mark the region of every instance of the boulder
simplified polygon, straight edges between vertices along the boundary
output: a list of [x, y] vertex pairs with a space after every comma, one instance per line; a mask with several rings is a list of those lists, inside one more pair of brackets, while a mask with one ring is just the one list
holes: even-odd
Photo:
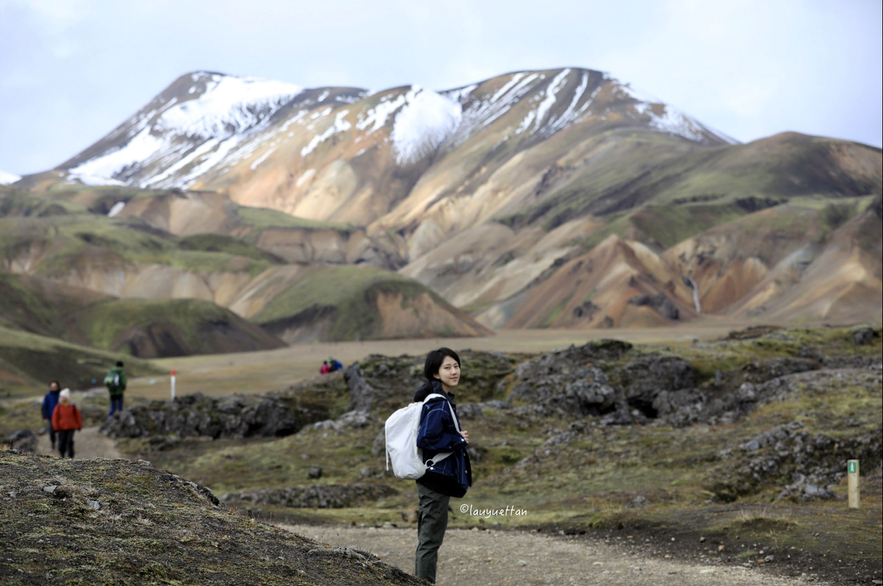
[[574, 415], [600, 415], [626, 408], [622, 393], [612, 386], [606, 374], [597, 364], [617, 359], [632, 348], [629, 343], [612, 340], [604, 340], [579, 347], [573, 346], [565, 350], [546, 354], [536, 359], [521, 363], [515, 368], [512, 389], [507, 398], [509, 403], [527, 403], [531, 406], [538, 406], [542, 412], [551, 410]]
[[875, 332], [873, 328], [869, 327], [859, 327], [850, 332], [852, 340], [854, 344], [862, 346], [871, 344], [875, 336]]
[[654, 418], [658, 415], [659, 409], [669, 412], [674, 410], [657, 400], [660, 393], [668, 392], [670, 397], [673, 392], [694, 387], [698, 377], [694, 368], [682, 358], [652, 353], [637, 358], [615, 372], [613, 378], [618, 379], [624, 390], [626, 400], [629, 406], [639, 409], [646, 416]]
[[218, 398], [205, 397], [200, 392], [176, 398], [172, 401], [153, 401], [149, 404], [137, 405], [107, 418], [101, 428], [102, 432], [114, 438], [131, 437], [175, 436], [179, 438], [202, 436], [217, 438], [226, 437], [285, 436], [295, 433], [308, 424], [328, 418], [328, 407], [300, 400], [296, 395], [236, 395]]
[[[344, 379], [349, 390], [351, 401], [351, 409], [359, 411], [369, 411], [375, 402], [375, 392], [373, 388], [365, 379], [364, 373], [358, 362], [355, 362], [344, 371]], [[390, 370], [388, 364], [382, 364], [382, 372], [381, 376], [388, 374]]]
[[740, 450], [725, 450], [718, 455], [730, 463], [717, 476], [710, 479], [705, 488], [713, 493], [718, 500], [729, 502], [745, 495], [753, 494], [765, 486], [778, 484], [786, 486], [779, 497], [810, 498], [829, 498], [827, 486], [839, 483], [845, 474], [847, 461], [851, 459], [858, 459], [879, 467], [883, 453], [883, 427], [851, 438], [833, 438], [823, 434], [811, 434], [802, 429], [802, 424], [794, 422], [778, 426], [754, 437], [742, 444]]
[[221, 501], [238, 501], [260, 505], [272, 505], [299, 508], [341, 508], [355, 506], [397, 494], [397, 491], [385, 485], [357, 482], [346, 485], [319, 484], [278, 489], [270, 489], [247, 492], [226, 494], [221, 497]]
[[25, 429], [16, 431], [9, 436], [8, 441], [11, 448], [19, 450], [25, 453], [32, 453], [37, 451], [38, 440], [36, 435], [30, 429]]

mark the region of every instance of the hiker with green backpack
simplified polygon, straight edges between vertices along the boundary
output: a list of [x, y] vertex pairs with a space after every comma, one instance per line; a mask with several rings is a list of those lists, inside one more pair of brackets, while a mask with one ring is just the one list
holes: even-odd
[[124, 362], [118, 361], [104, 379], [104, 385], [108, 388], [110, 397], [110, 407], [109, 416], [113, 415], [117, 411], [121, 412], [123, 409], [123, 398], [127, 383], [127, 378], [124, 369]]

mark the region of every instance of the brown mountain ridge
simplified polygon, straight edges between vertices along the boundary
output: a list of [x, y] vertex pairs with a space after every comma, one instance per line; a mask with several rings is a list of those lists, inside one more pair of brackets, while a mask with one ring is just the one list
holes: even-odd
[[[737, 320], [880, 320], [881, 313], [880, 195], [883, 190], [882, 150], [842, 140], [785, 133], [743, 145], [601, 71], [567, 68], [510, 73], [444, 92], [409, 86], [372, 93], [356, 88], [302, 88], [288, 84], [201, 71], [183, 76], [108, 136], [51, 172], [24, 177], [10, 188], [47, 218], [81, 214], [125, 224], [175, 241], [174, 261], [134, 253], [87, 257], [71, 272], [44, 260], [62, 245], [19, 238], [7, 254], [7, 269], [123, 297], [207, 299], [263, 325], [287, 341], [420, 335], [444, 332], [475, 336], [490, 327], [623, 327], [670, 324], [711, 315]], [[419, 283], [427, 289], [416, 298], [405, 292], [416, 285], [403, 284], [391, 295], [376, 288], [375, 270], [389, 271], [388, 282]], [[353, 285], [358, 300], [322, 305]], [[353, 319], [352, 311], [369, 312], [371, 320]], [[347, 274], [346, 265], [365, 271]]]

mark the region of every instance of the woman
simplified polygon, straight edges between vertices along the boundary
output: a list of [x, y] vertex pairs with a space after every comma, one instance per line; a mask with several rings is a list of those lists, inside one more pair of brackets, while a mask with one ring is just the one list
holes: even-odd
[[454, 396], [450, 391], [459, 384], [461, 366], [459, 356], [450, 348], [440, 348], [427, 354], [423, 372], [427, 381], [415, 394], [414, 401], [424, 401], [431, 393], [440, 394], [445, 398], [433, 398], [423, 406], [416, 445], [421, 449], [424, 461], [429, 462], [440, 452], [451, 452], [450, 456], [430, 466], [422, 477], [416, 480], [419, 494], [418, 525], [418, 544], [415, 563], [417, 576], [435, 583], [438, 554], [446, 528], [449, 501], [451, 497], [462, 498], [472, 483], [471, 467], [466, 447], [468, 440], [468, 432], [459, 429], [459, 422], [455, 420], [456, 407], [453, 402]]
[[72, 458], [74, 457], [74, 445], [73, 438], [75, 431], [82, 429], [82, 419], [78, 407], [70, 402], [70, 390], [67, 387], [60, 392], [59, 403], [55, 408], [52, 415], [52, 425], [58, 435], [58, 445], [61, 457], [65, 457], [66, 453]]

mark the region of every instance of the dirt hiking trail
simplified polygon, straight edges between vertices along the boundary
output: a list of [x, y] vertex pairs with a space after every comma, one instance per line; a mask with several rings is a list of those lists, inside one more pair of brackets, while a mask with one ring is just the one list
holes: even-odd
[[[89, 459], [100, 458], [115, 459], [124, 457], [116, 448], [113, 440], [101, 434], [97, 425], [93, 427], [85, 427], [74, 434], [74, 453], [76, 459]], [[59, 456], [59, 451], [51, 448], [49, 433], [38, 435], [38, 453]]]
[[[778, 577], [762, 571], [740, 567], [691, 564], [679, 561], [649, 558], [638, 549], [627, 548], [600, 540], [573, 539], [518, 531], [491, 531], [448, 529], [440, 551], [437, 582], [438, 586], [518, 586], [541, 585], [656, 586], [667, 585], [690, 586], [821, 586], [829, 583], [804, 576], [793, 578]], [[371, 553], [409, 573], [414, 573], [414, 552], [416, 545], [416, 528], [363, 528], [293, 525], [279, 525], [298, 534], [337, 546], [348, 547]]]

